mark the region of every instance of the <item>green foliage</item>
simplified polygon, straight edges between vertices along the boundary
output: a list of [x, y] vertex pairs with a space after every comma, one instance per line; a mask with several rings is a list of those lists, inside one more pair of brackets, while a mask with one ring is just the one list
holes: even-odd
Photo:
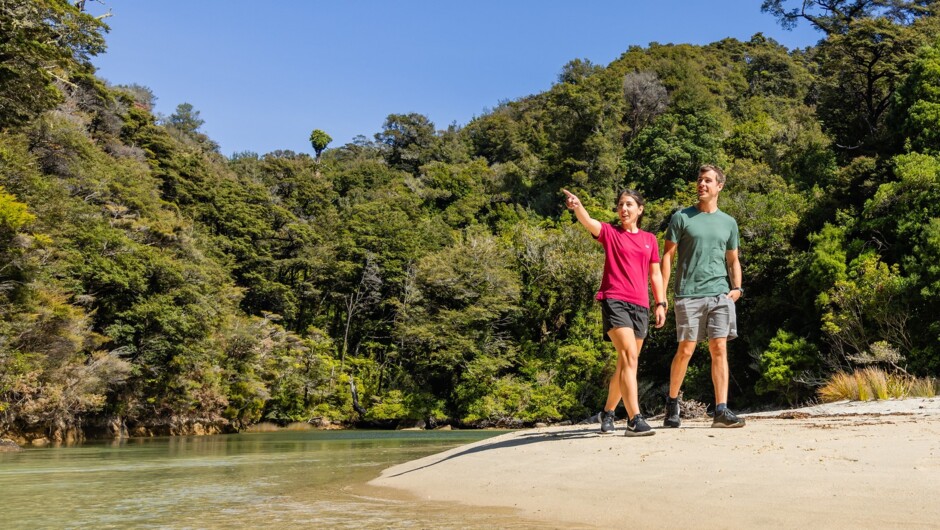
[[319, 159], [324, 149], [332, 142], [332, 138], [325, 132], [319, 129], [314, 129], [310, 135], [309, 140], [315, 152], [317, 159]]
[[376, 140], [386, 148], [386, 160], [390, 166], [416, 175], [420, 166], [432, 160], [438, 150], [439, 140], [435, 133], [434, 124], [425, 116], [415, 113], [405, 115], [391, 114], [386, 118], [382, 132], [375, 135]]
[[836, 281], [831, 289], [827, 291], [827, 302], [822, 320], [823, 330], [828, 336], [835, 354], [847, 360], [852, 356], [864, 354], [871, 344], [881, 340], [900, 346], [904, 352], [909, 352], [913, 346], [908, 329], [909, 310], [906, 302], [910, 281], [900, 276], [898, 265], [890, 266], [882, 262], [876, 254], [868, 252], [851, 261], [846, 279]]
[[797, 403], [802, 396], [806, 395], [806, 385], [797, 379], [817, 366], [819, 360], [817, 348], [805, 339], [784, 330], [778, 330], [776, 335], [770, 342], [767, 349], [759, 356], [758, 363], [761, 376], [754, 387], [758, 394], [776, 393], [780, 395], [790, 404]]
[[906, 142], [913, 151], [940, 154], [940, 42], [922, 49], [912, 65], [908, 76], [897, 92], [895, 110], [896, 116], [894, 122], [900, 128]]
[[[557, 83], [544, 93], [501, 103], [465, 126], [438, 130], [423, 114], [390, 114], [379, 133], [329, 150], [330, 136], [318, 129], [309, 136], [316, 157], [284, 150], [222, 157], [194, 107], [184, 103], [163, 122], [151, 113], [155, 95], [144, 86], [110, 87], [92, 74], [87, 58], [103, 50], [102, 25], [62, 1], [6, 2], [0, 9], [0, 387], [0, 431], [49, 432], [65, 440], [83, 425], [125, 424], [136, 433], [189, 433], [205, 428], [238, 430], [262, 420], [285, 423], [322, 420], [390, 425], [401, 420], [511, 426], [590, 416], [602, 405], [614, 363], [612, 347], [602, 340], [600, 313], [594, 298], [603, 265], [602, 249], [562, 206], [560, 188], [576, 192], [594, 218], [608, 223], [617, 189], [637, 186], [646, 196], [644, 228], [660, 234], [673, 211], [696, 202], [694, 179], [701, 163], [719, 163], [729, 176], [719, 206], [738, 220], [747, 297], [738, 306], [740, 337], [730, 344], [733, 400], [745, 407], [806, 398], [801, 376], [825, 377], [846, 366], [888, 367], [926, 375], [940, 369], [940, 231], [936, 111], [936, 16], [918, 2], [812, 2], [797, 12], [786, 2], [764, 2], [764, 8], [787, 24], [803, 18], [826, 33], [819, 45], [794, 52], [759, 34], [744, 43], [730, 38], [705, 46], [674, 44], [633, 47], [606, 67], [575, 59], [563, 67]], [[641, 404], [658, 402], [675, 346], [672, 321], [650, 334], [640, 358]], [[684, 386], [685, 394], [708, 402], [712, 392], [708, 348], [698, 347]], [[866, 376], [865, 395], [894, 395], [901, 384]], [[749, 352], [762, 352], [748, 371]]]
[[627, 176], [647, 197], [670, 197], [696, 177], [698, 167], [705, 163], [721, 162], [720, 148], [721, 144], [721, 129], [716, 119], [708, 113], [679, 115], [668, 113], [659, 117], [654, 123], [642, 130], [627, 151]]
[[820, 65], [820, 83], [823, 87], [819, 105], [819, 115], [827, 130], [833, 134], [837, 144], [847, 148], [852, 156], [857, 156], [859, 148], [864, 153], [876, 152], [882, 143], [889, 142], [893, 132], [885, 127], [885, 119], [889, 115], [896, 88], [909, 70], [918, 48], [925, 43], [925, 36], [916, 28], [893, 22], [885, 18], [862, 18], [849, 22], [845, 31], [832, 35], [820, 45], [817, 52]]
[[68, 82], [71, 75], [92, 70], [89, 58], [104, 51], [103, 32], [109, 29], [101, 21], [80, 11], [65, 0], [6, 0], [0, 6], [0, 68], [0, 130], [23, 124], [59, 103], [63, 96], [57, 83]]

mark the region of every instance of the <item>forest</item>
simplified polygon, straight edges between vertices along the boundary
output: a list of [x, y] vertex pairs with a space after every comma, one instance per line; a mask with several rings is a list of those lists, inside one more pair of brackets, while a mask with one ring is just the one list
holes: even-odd
[[[634, 186], [647, 199], [643, 227], [661, 237], [671, 213], [694, 202], [698, 166], [718, 163], [729, 177], [718, 205], [739, 221], [745, 297], [738, 304], [740, 338], [729, 343], [732, 406], [741, 410], [805, 403], [833, 374], [871, 366], [916, 377], [940, 375], [940, 2], [933, 0], [764, 0], [761, 9], [785, 27], [808, 23], [820, 32], [816, 46], [791, 50], [758, 33], [748, 41], [632, 46], [606, 67], [579, 58], [561, 66], [556, 83], [542, 93], [498, 103], [468, 123], [441, 129], [422, 114], [389, 114], [380, 131], [341, 146], [311, 123], [311, 154], [288, 151], [224, 153], [203, 131], [198, 109], [182, 102], [169, 117], [153, 113], [155, 95], [145, 85], [111, 86], [97, 76], [91, 59], [105, 52], [107, 25], [66, 0], [1, 0], [0, 5], [0, 432], [65, 441], [97, 436], [234, 432], [260, 422], [353, 426], [520, 426], [582, 419], [600, 410], [616, 357], [603, 338], [596, 300], [604, 253], [563, 205], [562, 187], [577, 193], [596, 220], [613, 220], [617, 190]], [[640, 399], [644, 412], [660, 413], [676, 342], [671, 310], [665, 328], [652, 331], [639, 358]], [[704, 343], [693, 358], [683, 390], [687, 400], [711, 401], [710, 359]]]

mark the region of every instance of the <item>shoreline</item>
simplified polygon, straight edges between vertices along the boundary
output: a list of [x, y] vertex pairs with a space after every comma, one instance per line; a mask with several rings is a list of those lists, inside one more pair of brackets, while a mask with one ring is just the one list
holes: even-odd
[[940, 479], [940, 397], [918, 399], [833, 403], [795, 409], [743, 414], [749, 424], [743, 429], [711, 429], [709, 419], [684, 420], [681, 429], [657, 428], [655, 436], [634, 439], [623, 436], [624, 421], [617, 422], [615, 435], [601, 435], [597, 424], [527, 429], [509, 433], [385, 469], [370, 485], [396, 490], [422, 502], [455, 502], [463, 505], [514, 510], [519, 517], [552, 525], [671, 527], [792, 527], [802, 525], [847, 528], [913, 525], [934, 527], [940, 519], [940, 505], [934, 498]]

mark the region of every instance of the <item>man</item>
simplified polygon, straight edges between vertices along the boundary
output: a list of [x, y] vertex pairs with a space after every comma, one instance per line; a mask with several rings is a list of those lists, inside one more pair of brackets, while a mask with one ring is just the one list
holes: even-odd
[[700, 168], [697, 183], [698, 201], [696, 205], [676, 212], [672, 217], [665, 235], [662, 271], [664, 285], [668, 286], [674, 258], [676, 262], [675, 309], [678, 348], [671, 366], [669, 394], [666, 405], [665, 427], [680, 427], [678, 396], [688, 365], [697, 343], [707, 339], [711, 358], [711, 370], [716, 406], [712, 427], [744, 427], [745, 421], [727, 408], [729, 373], [727, 354], [727, 341], [737, 337], [735, 303], [743, 294], [741, 269], [738, 257], [738, 228], [735, 219], [718, 209], [718, 197], [725, 184], [725, 176], [718, 166], [705, 165]]

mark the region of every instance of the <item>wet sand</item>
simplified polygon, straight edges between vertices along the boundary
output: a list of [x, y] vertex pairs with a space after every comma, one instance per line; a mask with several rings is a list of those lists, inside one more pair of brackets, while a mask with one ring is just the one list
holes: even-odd
[[708, 418], [684, 420], [681, 429], [657, 428], [654, 436], [635, 438], [623, 437], [623, 421], [614, 435], [601, 435], [597, 424], [521, 430], [392, 467], [369, 483], [424, 502], [456, 502], [467, 506], [512, 509], [519, 517], [552, 526], [687, 528], [795, 527], [805, 525], [826, 528], [922, 527], [937, 528], [940, 524], [940, 398], [871, 402], [847, 402], [758, 414], [743, 414], [748, 425], [741, 429], [713, 429]]

